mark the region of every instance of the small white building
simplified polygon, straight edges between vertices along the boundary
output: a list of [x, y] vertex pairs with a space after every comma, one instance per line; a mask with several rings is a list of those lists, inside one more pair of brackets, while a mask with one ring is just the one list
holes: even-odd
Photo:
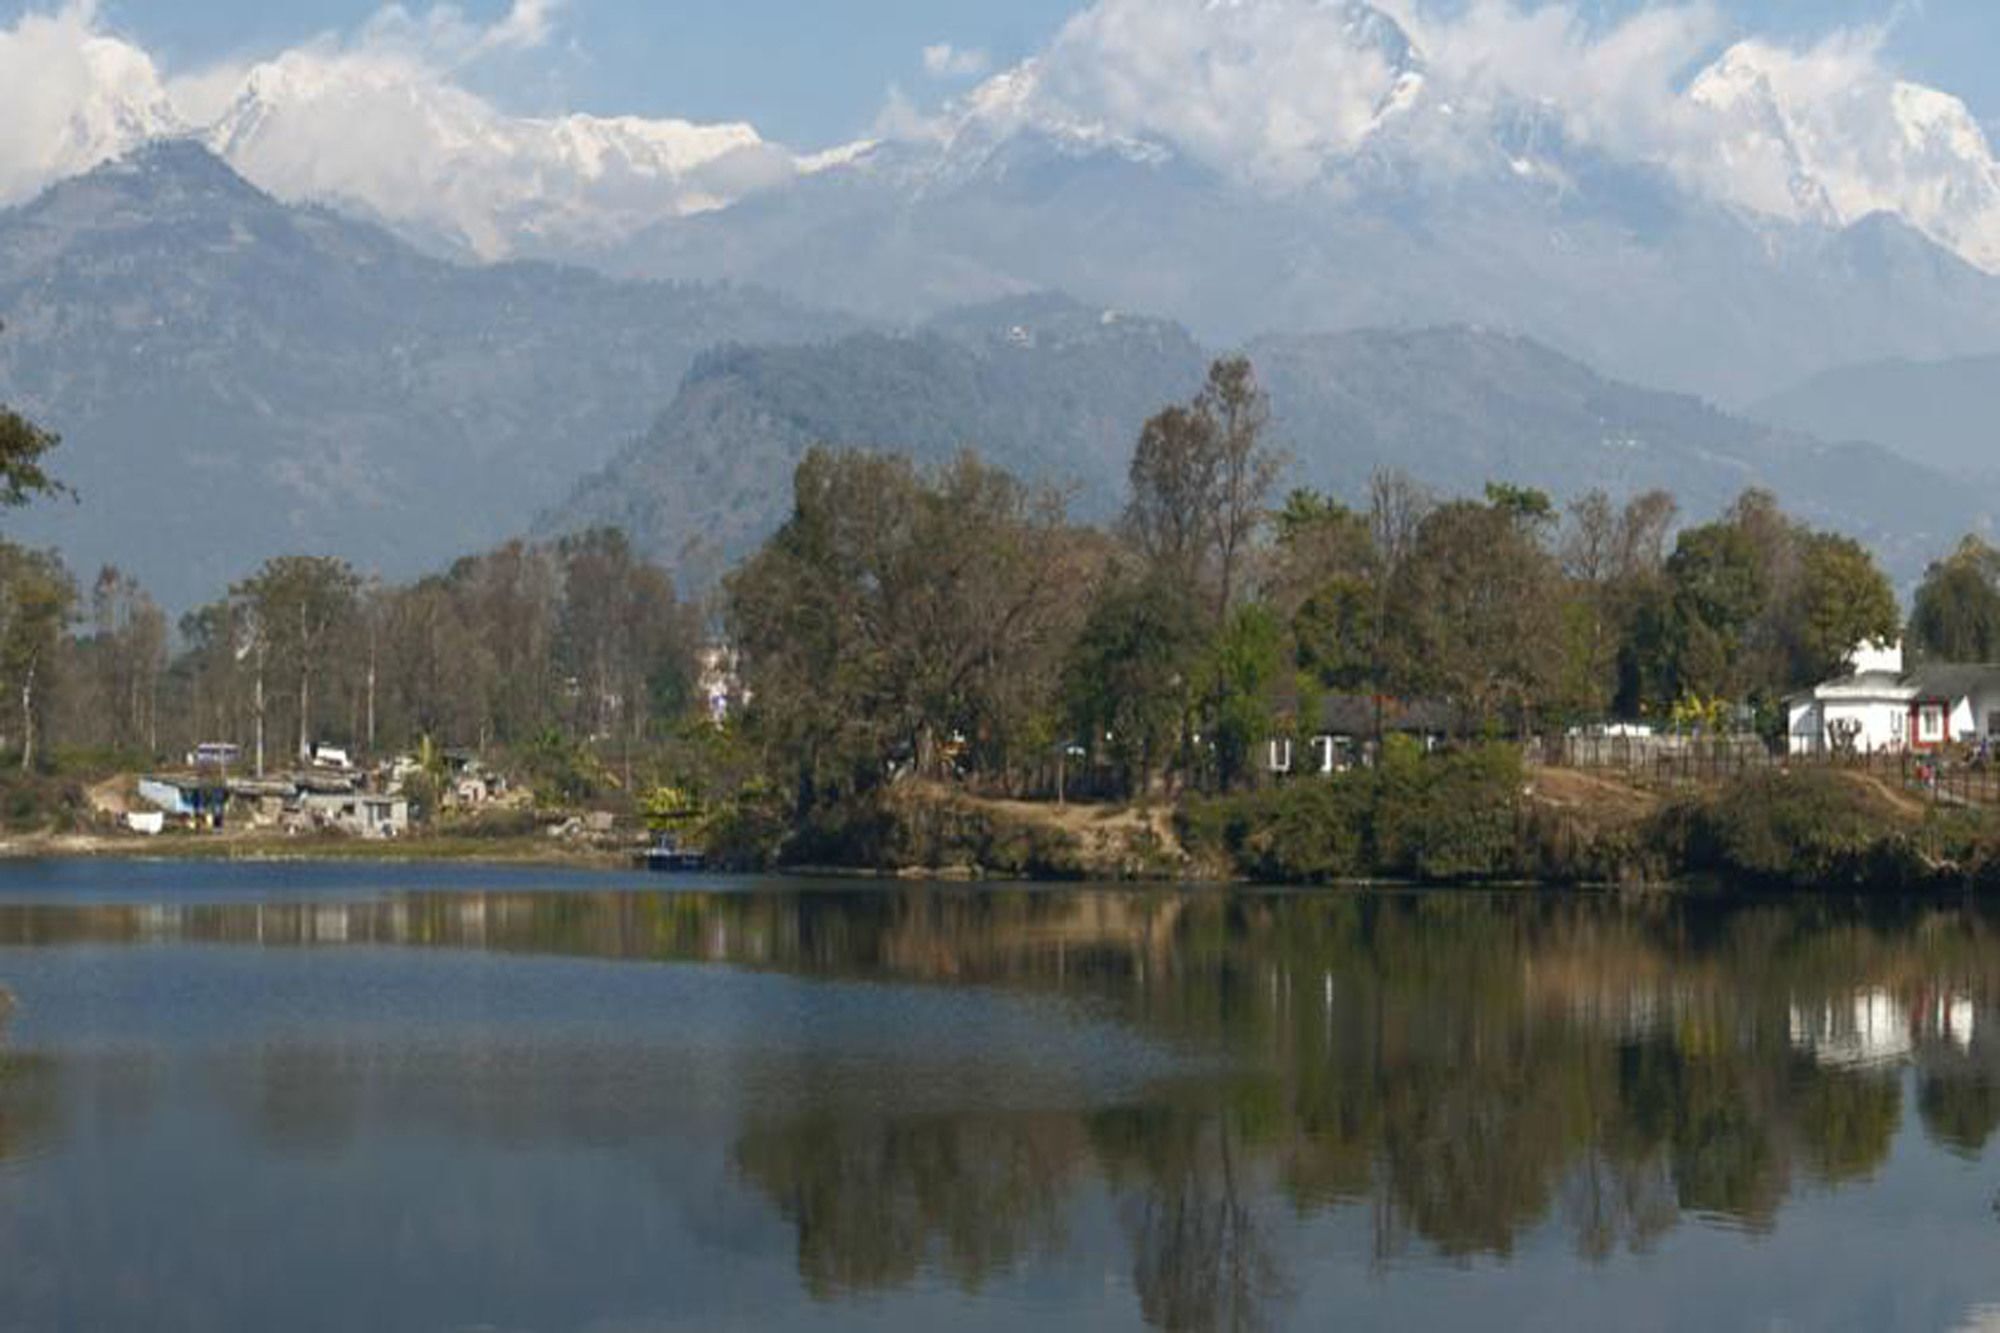
[[303, 792], [298, 799], [299, 814], [310, 828], [334, 831], [369, 839], [386, 839], [404, 836], [410, 828], [410, 804], [405, 797], [355, 792]]
[[1906, 668], [1902, 645], [1864, 644], [1851, 656], [1849, 673], [1788, 699], [1788, 751], [1799, 756], [1832, 753], [1866, 754], [1934, 751], [1949, 745], [2000, 740], [2000, 665], [1928, 664]]

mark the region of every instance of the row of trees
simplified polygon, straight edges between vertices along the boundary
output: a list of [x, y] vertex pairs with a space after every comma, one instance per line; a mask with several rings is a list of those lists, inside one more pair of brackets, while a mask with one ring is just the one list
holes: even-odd
[[[1269, 440], [1269, 407], [1246, 360], [1218, 361], [1201, 393], [1144, 423], [1131, 463], [1129, 508], [1111, 531], [1071, 523], [1062, 494], [1016, 480], [967, 454], [934, 470], [866, 452], [814, 450], [798, 469], [793, 517], [727, 584], [726, 615], [756, 699], [750, 729], [799, 809], [880, 786], [900, 771], [933, 778], [966, 773], [1015, 791], [1046, 786], [1079, 748], [1127, 794], [1163, 783], [1227, 789], [1250, 777], [1256, 745], [1288, 725], [1310, 727], [1317, 701], [1333, 694], [1449, 700], [1470, 730], [1524, 731], [1610, 716], [1717, 720], [1723, 703], [1745, 705], [1772, 722], [1786, 692], [1827, 676], [1856, 643], [1899, 633], [1898, 600], [1868, 552], [1851, 538], [1808, 528], [1754, 489], [1713, 522], [1683, 527], [1675, 499], [1656, 491], [1618, 503], [1596, 492], [1559, 511], [1544, 492], [1495, 484], [1481, 498], [1438, 498], [1402, 475], [1380, 475], [1359, 507], [1307, 490], [1276, 496], [1284, 459]], [[2000, 593], [1988, 622], [2000, 636]]]
[[[1437, 497], [1401, 474], [1379, 475], [1359, 505], [1310, 491], [1276, 494], [1285, 459], [1271, 441], [1269, 404], [1246, 359], [1218, 361], [1199, 394], [1143, 423], [1131, 461], [1129, 506], [1107, 529], [1073, 522], [1064, 492], [1013, 477], [969, 453], [935, 468], [865, 451], [812, 450], [798, 467], [791, 519], [728, 580], [719, 605], [755, 703], [739, 732], [797, 814], [880, 787], [899, 773], [967, 777], [1017, 792], [1057, 790], [1078, 776], [1128, 795], [1162, 786], [1228, 789], [1250, 780], [1263, 738], [1311, 729], [1325, 697], [1447, 701], [1468, 731], [1526, 732], [1612, 716], [1717, 723], [1724, 702], [1775, 720], [1785, 693], [1831, 673], [1853, 643], [1899, 633], [1897, 598], [1863, 546], [1789, 518], [1768, 493], [1749, 491], [1715, 521], [1684, 527], [1674, 498], [1654, 491], [1620, 502], [1594, 492], [1559, 510], [1544, 492], [1496, 483], [1478, 498]], [[688, 711], [703, 617], [615, 531], [596, 531], [542, 546], [516, 542], [407, 585], [387, 586], [330, 557], [277, 557], [178, 622], [177, 634], [131, 574], [106, 568], [84, 594], [54, 556], [0, 544], [0, 744], [31, 766], [50, 744], [120, 755], [170, 755], [205, 739], [240, 743], [260, 768], [330, 740], [377, 752], [418, 743], [646, 747]], [[1918, 647], [1961, 661], [2000, 658], [2000, 553], [1971, 540], [1932, 570], [1917, 598], [1911, 629]], [[55, 437], [0, 409], [0, 503], [60, 491], [41, 465]]]
[[317, 743], [339, 743], [374, 753], [415, 747], [423, 741], [471, 746], [592, 745], [630, 751], [679, 720], [691, 699], [699, 644], [700, 615], [679, 599], [664, 572], [637, 557], [619, 532], [598, 530], [545, 545], [514, 543], [408, 585], [385, 585], [330, 557], [286, 556], [272, 559], [216, 600], [184, 615], [172, 636], [166, 616], [130, 574], [106, 567], [85, 596], [56, 556], [0, 544], [0, 676], [9, 706], [0, 710], [0, 744], [15, 749], [24, 768], [47, 756], [50, 741], [108, 762], [176, 755], [205, 740], [238, 743], [255, 771], [306, 758]]

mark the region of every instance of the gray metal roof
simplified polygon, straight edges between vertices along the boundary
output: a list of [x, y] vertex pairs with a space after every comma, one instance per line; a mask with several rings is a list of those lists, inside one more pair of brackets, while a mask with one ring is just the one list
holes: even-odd
[[1926, 697], [1956, 700], [1981, 693], [2000, 693], [2000, 665], [1935, 663], [1919, 665], [1905, 674], [1904, 682]]

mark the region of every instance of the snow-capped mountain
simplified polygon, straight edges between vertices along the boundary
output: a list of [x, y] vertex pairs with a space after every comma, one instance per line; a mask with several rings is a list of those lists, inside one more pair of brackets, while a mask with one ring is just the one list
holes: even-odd
[[1522, 332], [1623, 377], [1741, 402], [1831, 365], [1892, 355], [1934, 357], [2000, 349], [2000, 164], [1964, 103], [1887, 75], [1873, 49], [1839, 42], [1796, 52], [1753, 41], [1724, 44], [1665, 9], [1598, 36], [1509, 5], [1475, 6], [1451, 23], [1360, 0], [1097, 0], [1031, 61], [996, 75], [914, 133], [716, 212], [666, 221], [595, 257], [611, 269], [657, 276], [745, 279], [885, 318], [912, 319], [953, 304], [1056, 288], [1105, 305], [1166, 312], [1220, 342], [1273, 330], [1467, 323]]
[[355, 208], [398, 228], [442, 240], [488, 259], [613, 241], [651, 223], [726, 206], [751, 191], [772, 186], [811, 166], [743, 124], [698, 125], [686, 121], [576, 115], [547, 119], [504, 116], [489, 103], [449, 84], [418, 78], [399, 65], [328, 61], [300, 53], [255, 67], [205, 138], [210, 146], [250, 179], [282, 198], [319, 200]]
[[1616, 23], [1536, 0], [1090, 0], [1041, 50], [941, 107], [900, 118], [881, 138], [806, 155], [768, 141], [749, 125], [613, 117], [516, 115], [464, 87], [453, 59], [380, 36], [311, 42], [241, 69], [165, 79], [142, 50], [94, 30], [86, 9], [0, 28], [0, 123], [41, 126], [11, 158], [0, 135], [0, 203], [159, 133], [191, 132], [280, 200], [329, 204], [455, 256], [580, 260], [623, 275], [752, 281], [871, 316], [913, 321], [954, 305], [1058, 288], [1096, 304], [1159, 311], [1222, 343], [1266, 332], [1463, 322], [1525, 333], [1620, 376], [1744, 402], [1837, 364], [1890, 356], [1949, 357], [2000, 350], [2000, 161], [1964, 102], [1896, 76], [1871, 38], [1835, 35], [1809, 47], [1740, 38], [1703, 5], [1651, 5]]
[[246, 66], [166, 76], [144, 50], [101, 29], [89, 5], [24, 17], [0, 32], [0, 121], [19, 131], [0, 139], [0, 203], [21, 201], [43, 186], [162, 135], [196, 133], [254, 182], [289, 201], [331, 202], [441, 246], [489, 259], [521, 254], [574, 257], [614, 250], [640, 233], [846, 172], [854, 188], [930, 198], [1044, 153], [1198, 172], [1270, 205], [1297, 208], [1501, 187], [1555, 199], [1568, 215], [1629, 215], [1632, 200], [1606, 183], [1660, 178], [1692, 202], [1726, 209], [1755, 224], [1837, 229], [1886, 213], [1981, 270], [2000, 273], [2000, 166], [1978, 121], [1957, 97], [1898, 78], [1870, 34], [1834, 34], [1811, 46], [1786, 45], [1725, 31], [1710, 6], [1650, 5], [1624, 21], [1583, 22], [1571, 7], [1526, 0], [1459, 6], [1436, 0], [1089, 0], [1042, 50], [927, 116], [907, 117], [888, 144], [850, 143], [808, 155], [765, 140], [752, 125], [627, 117], [516, 115], [463, 85], [463, 50], [435, 51], [384, 18], [351, 38], [316, 39]]
[[1701, 73], [1689, 89], [1688, 100], [1708, 114], [1710, 154], [1688, 172], [1699, 187], [1759, 214], [1786, 220], [1845, 227], [1877, 212], [1900, 218], [1933, 240], [1988, 272], [2000, 272], [2000, 165], [1979, 122], [1959, 98], [1901, 80], [1865, 80], [1838, 92], [1823, 87], [1824, 72], [1761, 42], [1741, 43]]
[[[1619, 88], [1620, 39], [1508, 60], [1493, 46], [1534, 33], [1483, 33], [1481, 50], [1468, 54], [1464, 32], [1440, 26], [1437, 58], [1395, 16], [1363, 0], [1219, 0], [1167, 6], [1167, 18], [1137, 12], [1137, 0], [1100, 0], [1044, 54], [989, 81], [936, 123], [940, 171], [962, 173], [967, 150], [990, 156], [996, 143], [1027, 132], [1078, 148], [1115, 147], [1134, 160], [1186, 159], [1272, 198], [1369, 186], [1392, 164], [1397, 178], [1456, 185], [1497, 173], [1563, 192], [1577, 189], [1576, 154], [1664, 173], [1697, 198], [1770, 220], [1843, 228], [1879, 212], [1898, 218], [1970, 263], [2000, 273], [2000, 164], [1976, 118], [1958, 97], [1887, 75], [1871, 47], [1831, 42], [1799, 52], [1758, 40], [1738, 41], [1689, 76]], [[1574, 57], [1573, 78], [1550, 70], [1563, 53]]]
[[196, 137], [262, 188], [289, 202], [324, 202], [367, 217], [436, 247], [487, 260], [607, 244], [660, 221], [725, 206], [751, 193], [847, 160], [842, 149], [802, 156], [763, 139], [751, 125], [622, 116], [523, 116], [509, 113], [457, 81], [454, 52], [436, 52], [388, 30], [411, 20], [393, 5], [353, 42], [320, 38], [251, 65], [169, 77], [142, 48], [98, 28], [94, 5], [73, 5], [51, 14], [29, 13], [0, 34], [0, 206], [25, 202], [42, 189], [161, 138]]

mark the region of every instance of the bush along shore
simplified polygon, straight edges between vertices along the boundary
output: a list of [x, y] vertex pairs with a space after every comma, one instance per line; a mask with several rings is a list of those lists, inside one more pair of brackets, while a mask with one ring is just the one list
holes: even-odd
[[830, 810], [760, 848], [741, 848], [743, 862], [888, 874], [1067, 880], [1247, 882], [1307, 886], [1384, 882], [1442, 886], [1518, 884], [1631, 886], [1714, 883], [1761, 891], [1926, 892], [2000, 888], [2000, 821], [1978, 812], [1935, 806], [1866, 773], [1819, 766], [1757, 771], [1723, 782], [1655, 789], [1617, 776], [1528, 767], [1517, 747], [1495, 744], [1428, 757], [1392, 746], [1378, 767], [1146, 807], [1030, 804], [983, 800], [944, 785], [911, 784]]
[[1375, 877], [1430, 884], [1524, 883], [1633, 885], [1716, 881], [1759, 890], [1926, 891], [2000, 887], [2000, 828], [1989, 814], [1934, 806], [1865, 773], [1821, 766], [1756, 770], [1726, 781], [1656, 791], [1605, 776], [1528, 769], [1512, 747], [1491, 746], [1418, 762], [1390, 756], [1380, 769], [1273, 787], [1256, 793], [1189, 803], [1180, 820], [1190, 856], [1235, 876], [1279, 883], [1322, 884]]

